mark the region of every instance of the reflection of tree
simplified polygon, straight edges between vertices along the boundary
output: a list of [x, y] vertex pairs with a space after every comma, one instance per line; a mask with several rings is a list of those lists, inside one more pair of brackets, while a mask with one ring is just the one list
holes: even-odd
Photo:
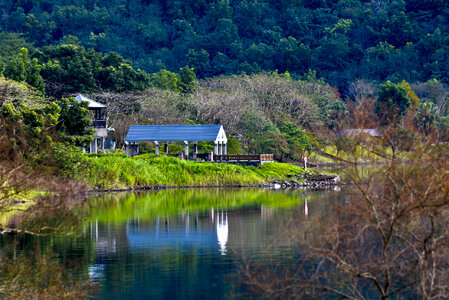
[[[413, 156], [414, 162], [405, 164], [396, 159], [378, 170], [367, 183], [358, 181], [353, 194], [348, 196], [345, 202], [335, 201], [329, 204], [334, 213], [324, 218], [313, 215], [287, 231], [302, 250], [297, 253], [300, 259], [289, 265], [283, 260], [279, 263], [269, 263], [265, 262], [248, 264], [241, 274], [243, 283], [248, 285], [249, 291], [271, 298], [318, 297], [326, 296], [354, 299], [411, 297], [428, 299], [437, 298], [447, 298], [449, 291], [449, 228], [448, 224], [449, 204], [448, 168], [449, 158], [446, 149], [428, 144], [414, 149]], [[352, 178], [361, 178], [355, 172]]]
[[8, 297], [22, 299], [32, 298], [47, 299], [79, 299], [84, 298], [95, 293], [96, 287], [89, 282], [88, 278], [81, 279], [80, 267], [85, 256], [78, 254], [76, 258], [69, 257], [68, 252], [59, 252], [63, 249], [58, 249], [57, 240], [53, 238], [44, 238], [32, 236], [24, 234], [18, 235], [11, 235], [2, 239], [2, 244], [6, 245], [2, 249], [2, 255], [0, 259], [0, 297]]
[[[0, 238], [1, 257], [0, 268], [0, 295], [16, 298], [34, 298], [39, 296], [44, 299], [77, 299], [84, 298], [93, 293], [95, 287], [88, 276], [88, 266], [94, 259], [94, 250], [92, 242], [89, 238], [83, 238], [78, 236], [80, 222], [78, 217], [73, 212], [71, 206], [77, 203], [56, 197], [46, 199], [22, 213], [13, 215], [9, 221], [8, 228]], [[75, 246], [80, 244], [84, 246], [81, 248]], [[77, 251], [73, 251], [76, 247]]]

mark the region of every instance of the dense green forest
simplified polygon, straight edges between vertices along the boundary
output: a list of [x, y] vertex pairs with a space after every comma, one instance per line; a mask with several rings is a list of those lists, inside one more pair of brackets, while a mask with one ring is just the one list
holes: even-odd
[[[194, 68], [197, 77], [202, 78], [225, 74], [257, 73], [264, 71], [288, 72], [294, 77], [300, 77], [310, 69], [317, 71], [317, 76], [339, 89], [342, 94], [351, 96], [350, 86], [357, 78], [382, 82], [388, 80], [413, 82], [434, 79], [449, 84], [449, 2], [442, 0], [333, 0], [319, 1], [285, 0], [281, 1], [265, 0], [188, 0], [184, 1], [164, 0], [151, 1], [145, 0], [62, 0], [58, 1], [38, 0], [5, 0], [0, 3], [1, 19], [0, 56], [6, 58], [15, 54], [25, 45], [36, 58], [49, 60], [47, 45], [77, 44], [104, 54], [114, 51], [133, 63], [134, 67], [152, 74], [164, 69], [174, 72], [187, 65]], [[34, 54], [34, 47], [38, 47], [42, 51]], [[140, 72], [134, 76], [145, 76]]]
[[[445, 1], [357, 0], [321, 1], [156, 1], [19, 0], [1, 2], [0, 35], [0, 74], [18, 83], [26, 83], [41, 103], [56, 102], [62, 115], [66, 115], [71, 104], [62, 98], [82, 92], [108, 106], [109, 125], [116, 130], [109, 136], [121, 147], [130, 124], [223, 124], [231, 138], [230, 153], [274, 153], [279, 160], [301, 158], [305, 151], [313, 151], [332, 143], [325, 135], [332, 136], [344, 126], [371, 128], [388, 127], [408, 114], [411, 124], [425, 134], [436, 134], [441, 141], [448, 138], [449, 75], [449, 4]], [[88, 141], [88, 134], [72, 132], [61, 119], [56, 123], [62, 140], [78, 145]], [[363, 108], [376, 116], [371, 123], [357, 124], [354, 112]], [[8, 104], [11, 96], [7, 94], [1, 102]], [[5, 114], [13, 110], [3, 104]]]

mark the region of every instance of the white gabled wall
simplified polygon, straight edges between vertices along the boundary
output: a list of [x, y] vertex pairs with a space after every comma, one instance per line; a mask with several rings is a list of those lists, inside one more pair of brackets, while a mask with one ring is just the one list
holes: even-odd
[[221, 126], [216, 139], [215, 142], [216, 143], [227, 143], [228, 140], [225, 133], [223, 126]]

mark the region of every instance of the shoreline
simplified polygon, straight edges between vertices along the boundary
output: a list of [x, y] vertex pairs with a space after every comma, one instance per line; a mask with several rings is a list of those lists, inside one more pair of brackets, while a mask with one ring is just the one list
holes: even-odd
[[[141, 191], [154, 191], [170, 189], [192, 189], [213, 188], [211, 189], [220, 188], [257, 188], [278, 190], [282, 189], [317, 188], [325, 188], [348, 185], [347, 183], [341, 182], [338, 175], [327, 175], [321, 174], [314, 177], [313, 180], [299, 182], [301, 181], [294, 180], [275, 180], [272, 182], [264, 184], [252, 185], [181, 185], [177, 186], [173, 185], [158, 185], [142, 186], [123, 188], [97, 189], [90, 189], [86, 191], [86, 194], [118, 192]], [[298, 178], [294, 175], [291, 175], [290, 178]], [[316, 180], [318, 176], [324, 177]]]

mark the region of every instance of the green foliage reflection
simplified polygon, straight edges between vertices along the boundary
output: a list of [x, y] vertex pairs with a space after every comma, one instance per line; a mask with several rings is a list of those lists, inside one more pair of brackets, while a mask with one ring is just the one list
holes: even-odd
[[212, 209], [234, 209], [247, 206], [260, 205], [271, 208], [290, 207], [302, 202], [302, 198], [298, 192], [288, 191], [281, 191], [277, 192], [261, 189], [172, 189], [154, 192], [107, 194], [94, 198], [79, 212], [86, 215], [87, 221], [93, 221], [113, 223], [120, 223], [132, 219], [138, 219], [142, 221], [152, 220], [158, 216], [172, 216], [188, 211], [206, 211]]

